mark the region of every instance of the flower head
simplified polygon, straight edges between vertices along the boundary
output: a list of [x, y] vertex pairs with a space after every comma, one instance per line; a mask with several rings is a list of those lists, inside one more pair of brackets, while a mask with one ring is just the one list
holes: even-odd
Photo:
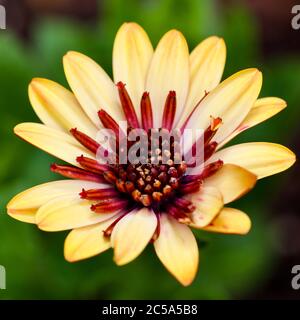
[[[43, 124], [23, 123], [16, 126], [14, 130], [19, 137], [62, 160], [68, 164], [51, 164], [51, 171], [70, 179], [46, 183], [22, 192], [11, 200], [7, 207], [9, 215], [24, 222], [35, 223], [41, 229], [47, 231], [71, 230], [65, 241], [65, 258], [72, 262], [91, 257], [110, 248], [114, 248], [114, 260], [119, 265], [123, 265], [135, 259], [149, 243], [153, 243], [157, 255], [166, 268], [184, 285], [189, 285], [196, 275], [199, 257], [197, 243], [191, 228], [223, 233], [246, 234], [251, 226], [249, 217], [242, 211], [224, 206], [245, 194], [253, 187], [258, 179], [286, 170], [295, 162], [295, 156], [291, 151], [280, 145], [263, 142], [253, 142], [222, 148], [227, 142], [243, 131], [267, 119], [282, 110], [287, 105], [280, 98], [267, 98], [257, 99], [262, 85], [262, 74], [256, 69], [248, 69], [238, 72], [220, 83], [224, 67], [226, 51], [224, 41], [217, 37], [211, 37], [203, 41], [189, 54], [186, 40], [180, 32], [172, 30], [165, 34], [154, 52], [150, 41], [144, 30], [136, 23], [125, 23], [118, 31], [113, 48], [113, 82], [100, 66], [85, 55], [75, 52], [68, 52], [64, 58], [64, 70], [72, 92], [49, 80], [36, 78], [29, 84], [29, 97], [33, 107]], [[184, 130], [198, 130], [202, 131], [196, 140], [181, 138]], [[100, 139], [98, 133], [104, 128], [109, 132], [107, 145]], [[194, 155], [199, 141], [201, 146], [201, 153]]]

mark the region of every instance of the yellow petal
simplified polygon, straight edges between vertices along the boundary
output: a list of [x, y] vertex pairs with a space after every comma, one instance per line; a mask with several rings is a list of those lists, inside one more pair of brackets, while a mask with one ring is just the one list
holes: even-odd
[[115, 39], [113, 51], [113, 70], [115, 83], [121, 81], [126, 84], [126, 88], [130, 95], [139, 119], [140, 119], [140, 103], [142, 95], [145, 89], [146, 76], [153, 53], [153, 48], [146, 32], [137, 23], [124, 23], [119, 30]]
[[77, 128], [90, 136], [95, 137], [97, 132], [96, 126], [92, 123], [82, 109], [75, 97], [71, 92], [55, 82], [46, 79], [36, 78], [31, 81], [28, 89], [30, 101], [36, 113], [43, 123], [52, 128], [61, 130], [68, 133], [71, 128]]
[[33, 145], [54, 156], [60, 159], [76, 166], [79, 166], [76, 160], [77, 156], [83, 155], [89, 157], [95, 158], [95, 156], [76, 141], [74, 138], [67, 134], [42, 124], [34, 123], [24, 123], [17, 125], [14, 129], [15, 134], [26, 141]]
[[181, 126], [197, 104], [202, 99], [206, 92], [209, 92], [215, 88], [220, 82], [224, 69], [226, 57], [226, 48], [224, 40], [218, 37], [214, 36], [208, 38], [203, 41], [191, 52], [190, 59], [190, 87], [187, 100], [182, 117], [179, 120], [178, 126]]
[[191, 284], [195, 277], [197, 272], [199, 260], [199, 253], [196, 240], [192, 232], [188, 226], [179, 223], [167, 214], [161, 214], [161, 228], [160, 235], [154, 243], [155, 250], [158, 257], [166, 268], [182, 285], [187, 286]]
[[222, 195], [218, 189], [214, 187], [207, 186], [203, 185], [198, 193], [192, 194], [186, 198], [193, 202], [195, 209], [192, 214], [192, 221], [191, 226], [197, 228], [201, 228], [209, 224], [215, 217], [219, 212], [223, 206], [223, 200]]
[[175, 90], [176, 92], [177, 104], [175, 122], [176, 123], [180, 116], [183, 110], [187, 95], [189, 86], [189, 55], [187, 43], [183, 35], [178, 30], [171, 30], [164, 35], [160, 41], [155, 51], [149, 70], [146, 83], [146, 90], [150, 92], [150, 96], [153, 108], [154, 124], [157, 128], [161, 126], [162, 117], [166, 98], [170, 90]]
[[284, 109], [287, 105], [285, 101], [279, 98], [273, 97], [262, 98], [257, 100], [246, 117], [243, 121], [234, 132], [227, 137], [224, 141], [218, 145], [218, 149], [220, 148], [229, 141], [242, 132], [268, 119], [275, 115]]
[[54, 199], [61, 196], [68, 195], [78, 195], [82, 190], [82, 188], [87, 189], [96, 189], [100, 188], [105, 187], [105, 185], [93, 182], [84, 181], [76, 180], [61, 180], [59, 181], [55, 181], [39, 185], [24, 191], [15, 196], [7, 205], [7, 210], [9, 215], [14, 218], [21, 221], [31, 223], [35, 223], [35, 215], [37, 211], [41, 206]]
[[103, 222], [98, 223], [94, 225], [78, 228], [71, 231], [68, 235], [65, 241], [64, 248], [64, 254], [66, 261], [73, 262], [89, 258], [105, 251], [111, 247], [110, 240], [108, 237], [104, 237], [103, 232], [106, 228], [110, 226], [118, 216], [118, 215], [114, 217]]
[[219, 214], [212, 222], [209, 226], [206, 226], [203, 230], [214, 232], [230, 234], [239, 234], [243, 235], [248, 233], [251, 227], [251, 221], [247, 215], [243, 212], [239, 210], [232, 208], [224, 208]]
[[116, 213], [98, 214], [90, 210], [90, 208], [93, 203], [89, 201], [81, 199], [79, 195], [72, 195], [70, 196], [63, 196], [55, 199], [48, 202], [39, 209], [36, 215], [36, 223], [41, 230], [48, 231], [59, 231], [72, 229], [90, 225], [98, 223], [107, 220], [117, 214]]
[[97, 127], [101, 127], [97, 112], [101, 109], [103, 109], [109, 113], [116, 121], [124, 120], [124, 118], [119, 102], [117, 90], [113, 82], [101, 67], [94, 61], [88, 57], [78, 52], [70, 51], [65, 55], [63, 60], [65, 73], [69, 84], [76, 97], [87, 114]]
[[195, 111], [187, 124], [187, 128], [192, 129], [197, 129], [201, 128], [205, 130], [210, 125], [211, 117], [222, 117], [222, 123], [213, 140], [218, 142], [224, 140], [228, 135], [232, 133], [243, 120], [249, 112], [252, 106], [256, 100], [261, 88], [262, 82], [262, 74], [256, 69], [246, 69], [235, 74], [228, 78], [210, 92]]
[[212, 176], [205, 180], [205, 185], [217, 188], [221, 192], [225, 204], [233, 201], [241, 197], [248, 192], [253, 188], [256, 182], [257, 178], [254, 174], [248, 171], [241, 167], [234, 165], [230, 164], [226, 164]]
[[119, 265], [123, 265], [128, 263], [135, 259], [144, 249], [147, 245], [151, 239], [155, 231], [157, 224], [157, 220], [155, 214], [150, 210], [146, 208], [143, 208], [138, 211], [134, 211], [128, 214], [117, 223], [113, 230], [111, 238], [111, 243], [114, 250], [114, 261]]
[[284, 171], [294, 164], [295, 160], [295, 154], [290, 150], [282, 145], [264, 142], [252, 142], [250, 143], [245, 143], [232, 146], [219, 151], [214, 154], [208, 162], [212, 162], [220, 159], [227, 163], [235, 164], [244, 168], [256, 175], [258, 179], [259, 179]]

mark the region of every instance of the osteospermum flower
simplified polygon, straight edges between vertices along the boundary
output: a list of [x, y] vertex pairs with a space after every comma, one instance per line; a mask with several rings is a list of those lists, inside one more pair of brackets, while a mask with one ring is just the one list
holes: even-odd
[[[47, 231], [72, 230], [66, 238], [64, 252], [66, 259], [71, 262], [94, 256], [110, 248], [114, 249], [114, 260], [119, 265], [123, 265], [135, 259], [149, 243], [153, 243], [157, 256], [172, 275], [184, 285], [189, 285], [196, 275], [199, 257], [197, 243], [191, 228], [230, 234], [247, 234], [251, 225], [249, 217], [242, 211], [224, 206], [245, 194], [254, 186], [256, 180], [285, 170], [295, 162], [295, 156], [291, 151], [281, 145], [263, 142], [246, 143], [223, 148], [224, 144], [243, 131], [269, 118], [285, 108], [285, 102], [277, 97], [257, 99], [262, 85], [262, 74], [256, 69], [247, 69], [236, 73], [219, 84], [224, 67], [226, 51], [224, 41], [217, 37], [210, 37], [199, 44], [190, 55], [185, 38], [180, 32], [173, 30], [165, 33], [154, 52], [148, 37], [142, 28], [134, 23], [125, 23], [117, 33], [113, 51], [113, 67], [114, 83], [96, 62], [79, 52], [68, 52], [63, 59], [65, 73], [72, 92], [52, 81], [38, 78], [33, 79], [29, 86], [29, 97], [34, 110], [43, 123], [21, 123], [13, 129], [18, 136], [37, 147], [68, 163], [51, 165], [52, 171], [70, 179], [50, 182], [29, 189], [14, 197], [7, 206], [9, 215], [18, 220], [35, 224], [41, 229]], [[187, 172], [187, 162], [175, 162], [176, 154], [172, 148], [167, 164], [161, 164], [161, 156], [166, 153], [163, 141], [157, 140], [155, 152], [150, 152], [145, 163], [121, 164], [102, 164], [95, 155], [102, 148], [109, 157], [112, 153], [97, 142], [98, 129], [105, 128], [119, 132], [119, 121], [128, 121], [128, 132], [140, 127], [149, 133], [152, 129], [203, 129], [204, 155], [201, 170], [197, 167]], [[127, 139], [125, 134], [116, 155], [116, 160]], [[147, 141], [152, 142], [150, 133]]]

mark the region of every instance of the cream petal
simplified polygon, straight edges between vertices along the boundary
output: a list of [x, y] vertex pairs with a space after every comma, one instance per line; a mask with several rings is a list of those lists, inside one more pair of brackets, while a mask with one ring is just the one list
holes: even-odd
[[68, 195], [66, 196], [62, 196], [53, 200], [52, 200], [41, 206], [36, 215], [36, 223], [41, 230], [48, 231], [60, 231], [72, 229], [90, 225], [98, 223], [107, 220], [117, 214], [117, 213], [98, 214], [90, 210], [91, 205], [95, 203], [93, 202], [81, 199], [79, 195]]
[[106, 187], [107, 185], [92, 182], [77, 180], [61, 180], [59, 181], [55, 181], [39, 185], [24, 191], [15, 196], [7, 205], [7, 211], [10, 216], [18, 220], [25, 222], [31, 223], [35, 223], [35, 216], [37, 211], [41, 206], [54, 199], [61, 196], [70, 195], [78, 195], [83, 189], [97, 189]]
[[230, 164], [226, 164], [213, 175], [205, 180], [205, 185], [217, 188], [221, 192], [225, 204], [233, 201], [241, 197], [252, 189], [256, 183], [257, 177], [252, 173], [239, 166], [234, 165]]
[[126, 84], [126, 88], [131, 98], [135, 108], [136, 113], [140, 121], [140, 103], [142, 95], [145, 89], [145, 85], [146, 77], [151, 59], [153, 55], [153, 49], [148, 36], [142, 27], [135, 23], [124, 23], [119, 30], [115, 39], [113, 51], [113, 71], [115, 84], [120, 81]]
[[240, 125], [223, 141], [218, 145], [218, 150], [224, 145], [231, 140], [236, 136], [242, 132], [270, 118], [278, 113], [284, 109], [287, 105], [285, 101], [279, 98], [273, 97], [262, 98], [257, 100], [246, 117]]
[[196, 240], [192, 232], [188, 226], [181, 224], [167, 214], [161, 214], [161, 228], [159, 237], [154, 243], [155, 250], [158, 257], [166, 268], [182, 285], [187, 286], [191, 284], [195, 277], [197, 272], [199, 260], [199, 253]]
[[83, 155], [87, 157], [95, 158], [95, 155], [86, 149], [81, 145], [71, 136], [67, 134], [49, 127], [45, 125], [36, 123], [22, 123], [13, 128], [16, 135], [33, 145], [50, 154], [56, 157], [73, 165], [79, 166], [76, 160], [77, 156]]
[[103, 222], [97, 223], [97, 224], [79, 228], [72, 230], [68, 235], [65, 241], [64, 248], [64, 254], [66, 261], [73, 262], [89, 258], [99, 254], [107, 250], [111, 247], [110, 239], [104, 236], [103, 231], [111, 225], [118, 216], [117, 214], [116, 216]]
[[215, 88], [220, 82], [224, 69], [226, 57], [226, 46], [223, 39], [215, 36], [212, 36], [201, 42], [190, 54], [190, 87], [186, 104], [184, 110], [184, 112], [178, 122], [178, 127], [181, 127], [186, 119], [200, 100], [202, 99], [206, 92], [209, 92]]
[[209, 224], [215, 217], [223, 207], [223, 198], [221, 192], [217, 188], [205, 185], [201, 187], [200, 191], [196, 193], [186, 197], [186, 198], [192, 202], [195, 207], [191, 217], [193, 222], [189, 225], [196, 228], [201, 228]]
[[151, 239], [155, 231], [157, 224], [157, 219], [154, 213], [150, 210], [146, 208], [139, 209], [141, 210], [131, 212], [121, 219], [114, 228], [112, 233], [111, 240], [111, 244], [114, 249], [114, 260], [117, 265], [123, 265], [128, 263], [135, 259], [145, 248]]
[[189, 87], [189, 55], [187, 43], [183, 35], [178, 30], [171, 30], [164, 35], [160, 41], [154, 53], [154, 55], [150, 65], [146, 83], [146, 90], [150, 92], [150, 97], [152, 102], [154, 121], [154, 126], [158, 128], [161, 126], [165, 101], [170, 90], [176, 90], [177, 107], [176, 109], [175, 124], [183, 111]]
[[89, 119], [82, 109], [75, 97], [71, 92], [60, 85], [59, 84], [49, 80], [40, 78], [36, 78], [31, 81], [28, 89], [30, 101], [36, 113], [43, 123], [52, 128], [68, 132], [71, 128], [76, 128], [90, 136], [95, 137], [97, 132], [97, 128]]
[[[223, 140], [236, 129], [246, 116], [256, 100], [261, 88], [262, 82], [262, 74], [256, 69], [246, 69], [235, 74], [228, 78], [224, 81], [208, 94], [195, 111], [188, 121], [186, 128], [191, 129], [201, 129], [205, 130], [210, 124], [211, 116], [216, 117], [222, 117], [222, 124], [218, 130], [214, 138], [214, 141], [219, 142]], [[186, 148], [191, 147], [192, 141], [190, 141], [190, 145], [184, 147]]]
[[94, 61], [90, 58], [78, 52], [70, 51], [65, 55], [63, 60], [65, 73], [69, 84], [76, 97], [84, 110], [91, 120], [97, 127], [101, 127], [97, 112], [101, 109], [103, 109], [109, 113], [116, 121], [124, 120], [124, 116], [119, 102], [117, 88], [109, 77], [101, 67]]
[[248, 233], [251, 227], [251, 221], [247, 215], [243, 212], [239, 210], [232, 208], [224, 208], [219, 214], [212, 222], [209, 226], [207, 226], [202, 230], [220, 233], [231, 234], [239, 234], [243, 235]]
[[225, 163], [234, 164], [244, 168], [256, 175], [258, 179], [259, 179], [284, 171], [293, 165], [296, 159], [294, 153], [290, 150], [282, 145], [264, 142], [251, 142], [236, 145], [226, 148], [215, 153], [208, 161], [211, 162], [221, 159]]

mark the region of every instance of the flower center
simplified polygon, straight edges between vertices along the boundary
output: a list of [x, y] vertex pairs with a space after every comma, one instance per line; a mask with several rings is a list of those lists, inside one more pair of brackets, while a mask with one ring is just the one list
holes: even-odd
[[[119, 164], [112, 166], [112, 171], [104, 173], [104, 177], [111, 181], [113, 180], [118, 190], [122, 193], [129, 194], [133, 200], [147, 207], [153, 205], [157, 205], [173, 197], [180, 186], [181, 180], [185, 173], [187, 166], [184, 161], [175, 162], [176, 153], [174, 156], [174, 142], [171, 143], [171, 152], [169, 148], [164, 148], [162, 145], [165, 141], [161, 141], [161, 145], [154, 149], [156, 151], [149, 151], [146, 161], [130, 164], [123, 165]], [[151, 137], [149, 140], [149, 146], [151, 143]]]

